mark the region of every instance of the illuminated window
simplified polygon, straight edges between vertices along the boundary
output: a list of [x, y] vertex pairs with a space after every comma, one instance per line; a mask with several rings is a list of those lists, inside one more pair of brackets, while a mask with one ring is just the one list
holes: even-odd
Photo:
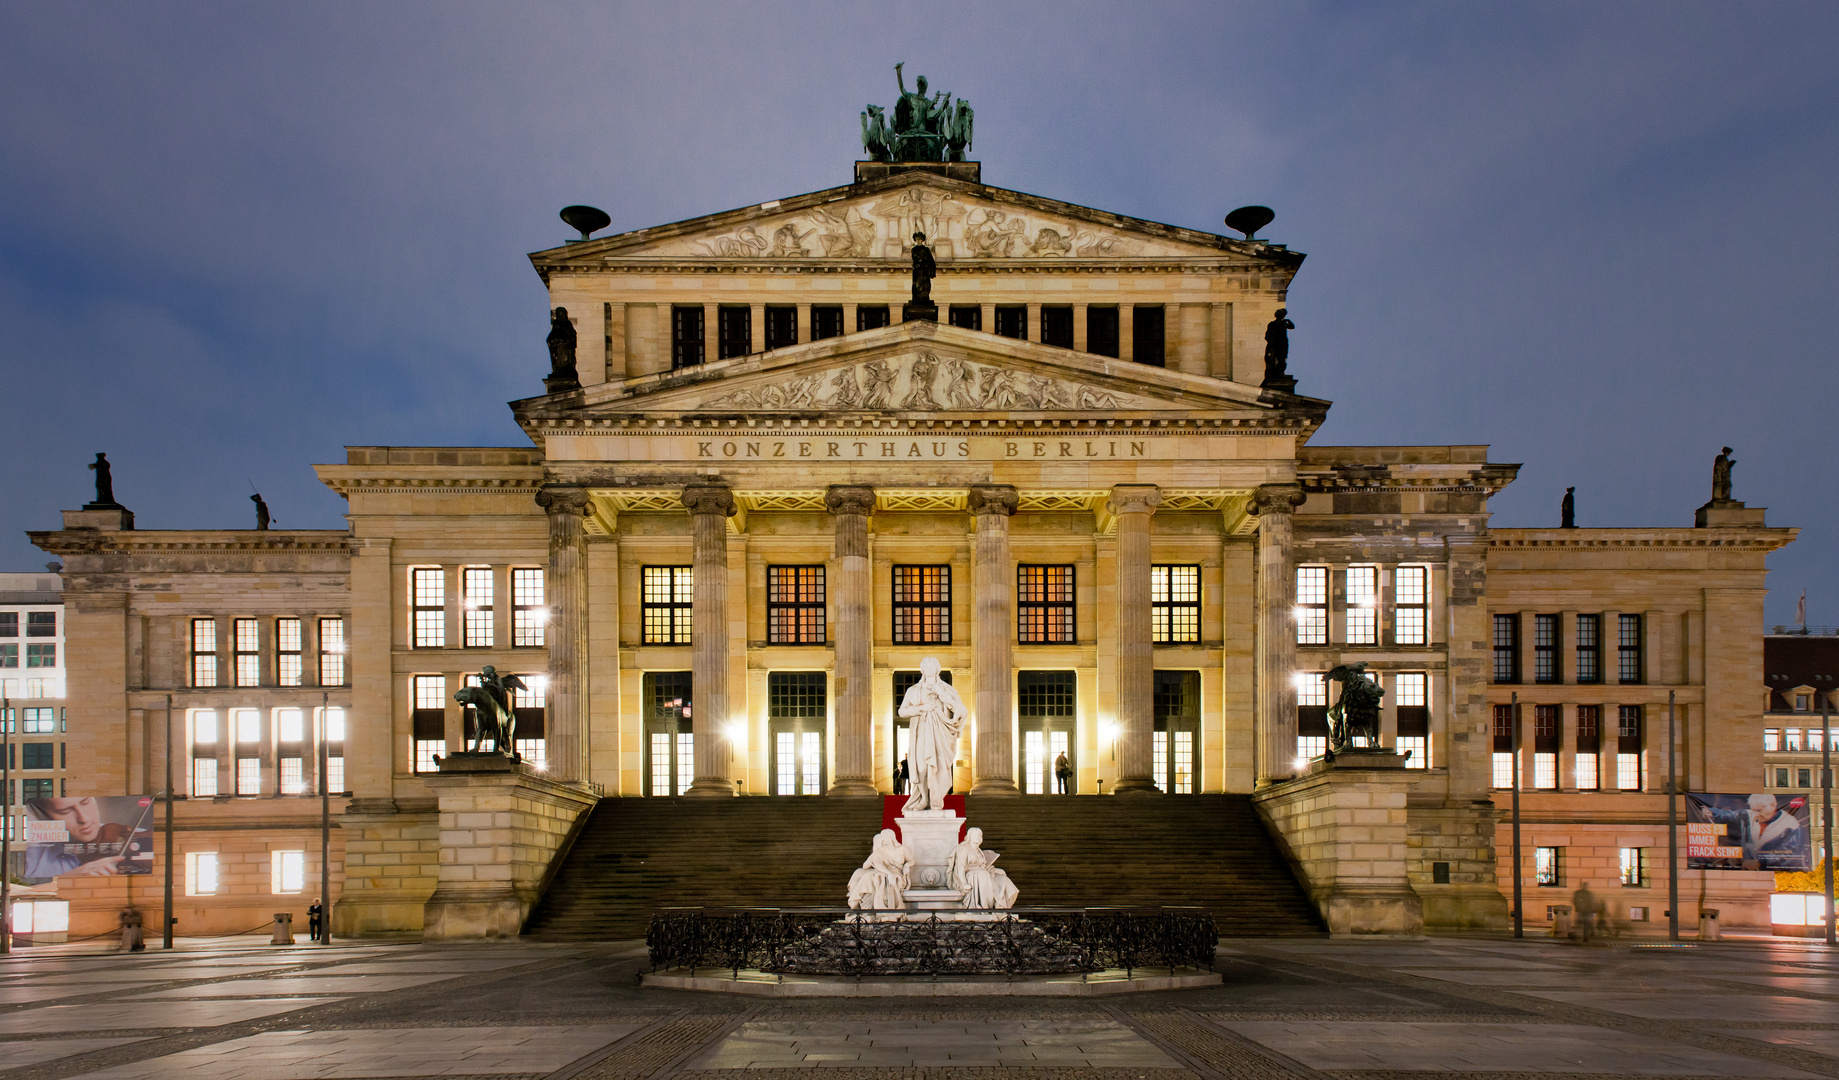
[[1375, 645], [1378, 640], [1378, 569], [1372, 566], [1353, 566], [1346, 569], [1346, 643], [1350, 645]]
[[1428, 695], [1428, 674], [1423, 672], [1400, 672], [1393, 677], [1393, 701], [1397, 725], [1395, 748], [1398, 752], [1411, 751], [1405, 765], [1410, 768], [1426, 768], [1430, 767], [1428, 734], [1429, 720]]
[[298, 687], [303, 685], [303, 624], [300, 618], [281, 618], [276, 620], [275, 638], [277, 684], [284, 687]]
[[1296, 642], [1301, 645], [1327, 645], [1328, 571], [1326, 567], [1298, 567], [1296, 574]]
[[1534, 854], [1535, 884], [1544, 887], [1561, 887], [1563, 883], [1562, 876], [1562, 848], [1554, 847], [1536, 847]]
[[1576, 786], [1579, 791], [1591, 791], [1600, 789], [1599, 760], [1596, 753], [1578, 753], [1575, 758]]
[[1428, 568], [1420, 565], [1398, 566], [1394, 572], [1394, 643], [1398, 645], [1422, 645], [1427, 644]]
[[768, 642], [774, 644], [823, 644], [826, 639], [825, 610], [825, 567], [821, 565], [769, 566], [767, 570], [767, 598]]
[[1328, 696], [1326, 683], [1321, 672], [1305, 672], [1296, 674], [1294, 681], [1298, 704], [1298, 757], [1304, 763], [1327, 752], [1327, 715]]
[[512, 690], [512, 703], [516, 721], [514, 740], [515, 748], [528, 764], [539, 770], [546, 770], [545, 707], [547, 678], [545, 674], [525, 673], [519, 676], [524, 688]]
[[466, 567], [462, 572], [463, 643], [465, 647], [491, 647], [495, 644], [494, 635], [495, 604], [493, 574], [490, 567]]
[[693, 568], [689, 566], [644, 566], [641, 571], [641, 609], [643, 629], [644, 644], [691, 644], [693, 624]]
[[951, 644], [951, 574], [949, 565], [897, 565], [892, 568], [894, 642], [901, 644]]
[[540, 568], [513, 568], [511, 572], [513, 599], [513, 647], [541, 647], [545, 645], [546, 608], [544, 571]]
[[1581, 705], [1576, 707], [1575, 758], [1576, 787], [1580, 790], [1596, 790], [1600, 788], [1599, 757], [1601, 745], [1601, 706]]
[[300, 893], [304, 890], [305, 878], [305, 852], [299, 850], [271, 852], [271, 892], [278, 894]]
[[1643, 789], [1644, 718], [1641, 706], [1618, 706], [1618, 731], [1617, 784], [1619, 790], [1638, 791]]
[[219, 739], [218, 714], [213, 710], [201, 710], [191, 713], [192, 732], [191, 794], [195, 797], [211, 797], [219, 794], [218, 766]]
[[1513, 786], [1513, 753], [1494, 752], [1491, 759], [1492, 767], [1492, 786], [1496, 789], [1507, 789]]
[[414, 770], [419, 773], [438, 772], [438, 763], [433, 759], [446, 753], [445, 719], [446, 697], [446, 681], [443, 675], [417, 675], [412, 678], [413, 688], [412, 733], [414, 756]]
[[1201, 608], [1200, 565], [1151, 565], [1151, 595], [1152, 641], [1158, 644], [1200, 642]]
[[326, 767], [325, 790], [332, 793], [340, 793], [347, 790], [344, 773], [344, 744], [346, 737], [346, 716], [344, 708], [332, 707], [325, 710], [322, 717], [324, 738], [326, 745]]
[[1620, 884], [1627, 887], [1641, 887], [1645, 882], [1645, 863], [1643, 849], [1638, 847], [1622, 847], [1620, 851], [1620, 871], [1619, 876]]
[[186, 895], [213, 895], [219, 892], [219, 866], [217, 852], [186, 852]]
[[199, 688], [217, 687], [217, 646], [216, 619], [193, 619], [191, 631], [191, 658], [192, 686]]
[[235, 686], [240, 687], [258, 687], [260, 682], [259, 621], [255, 619], [235, 619], [233, 624]]
[[261, 778], [260, 759], [255, 757], [238, 757], [236, 761], [236, 794], [240, 796], [252, 796], [261, 794]]
[[1025, 644], [1042, 643], [1073, 643], [1075, 639], [1075, 567], [1069, 564], [1061, 565], [1022, 564], [1017, 567], [1017, 599], [1018, 641]]
[[330, 687], [343, 686], [346, 682], [346, 647], [344, 618], [340, 617], [319, 619], [319, 643], [320, 685]]
[[411, 592], [413, 645], [417, 648], [437, 648], [445, 646], [445, 579], [443, 569], [435, 567], [411, 569]]

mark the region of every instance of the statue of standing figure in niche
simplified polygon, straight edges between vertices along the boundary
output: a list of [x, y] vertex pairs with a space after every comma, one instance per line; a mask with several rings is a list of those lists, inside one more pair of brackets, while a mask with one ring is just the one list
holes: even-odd
[[552, 313], [552, 326], [546, 340], [552, 364], [551, 379], [578, 380], [576, 360], [577, 335], [565, 307], [556, 307]]
[[901, 910], [905, 907], [904, 891], [910, 886], [909, 871], [914, 861], [908, 849], [900, 843], [893, 829], [882, 829], [874, 839], [869, 857], [852, 875], [848, 886], [847, 901], [851, 909]]
[[1279, 308], [1266, 328], [1265, 372], [1262, 387], [1272, 389], [1293, 390], [1296, 382], [1287, 376], [1287, 359], [1289, 350], [1288, 331], [1295, 328], [1295, 324], [1287, 317], [1287, 308]]
[[1561, 528], [1568, 529], [1575, 529], [1575, 510], [1574, 487], [1568, 487], [1561, 503]]
[[1713, 489], [1712, 502], [1719, 503], [1734, 501], [1732, 495], [1732, 471], [1736, 461], [1730, 457], [1733, 448], [1725, 446], [1714, 460], [1713, 471]]
[[1379, 711], [1384, 691], [1377, 681], [1365, 674], [1366, 662], [1338, 665], [1324, 676], [1324, 682], [1342, 682], [1341, 694], [1327, 714], [1329, 732], [1327, 748], [1329, 755], [1339, 754], [1353, 746], [1355, 738], [1365, 738], [1367, 747], [1377, 749], [1379, 736]]
[[911, 302], [915, 305], [931, 305], [930, 292], [931, 284], [936, 274], [936, 263], [932, 252], [926, 243], [926, 234], [922, 232], [915, 232], [912, 237], [913, 241], [912, 256], [912, 297]]
[[251, 501], [255, 503], [257, 522], [256, 531], [266, 531], [270, 528], [271, 520], [271, 515], [268, 507], [261, 495], [257, 493], [250, 496]]
[[983, 833], [975, 827], [966, 830], [965, 839], [952, 850], [949, 866], [949, 885], [963, 892], [962, 906], [967, 909], [1008, 909], [1015, 905], [1019, 892], [1005, 871], [995, 868], [999, 853], [982, 851]]
[[86, 467], [95, 472], [95, 499], [91, 506], [104, 508], [117, 506], [112, 489], [112, 475], [111, 466], [104, 453], [98, 453], [94, 462]]
[[945, 810], [944, 801], [952, 786], [957, 746], [968, 710], [954, 688], [940, 679], [941, 666], [936, 658], [928, 656], [921, 662], [921, 679], [908, 688], [897, 711], [899, 716], [911, 720], [909, 758], [912, 791], [902, 811]]

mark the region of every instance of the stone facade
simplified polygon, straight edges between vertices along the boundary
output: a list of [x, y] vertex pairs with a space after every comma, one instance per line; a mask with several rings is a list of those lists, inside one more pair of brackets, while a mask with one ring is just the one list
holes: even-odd
[[[957, 790], [1024, 795], [1052, 790], [1052, 756], [1066, 751], [1079, 793], [1266, 792], [1285, 805], [1309, 784], [1308, 696], [1335, 663], [1366, 661], [1397, 697], [1412, 686], [1423, 704], [1385, 709], [1383, 741], [1417, 740], [1408, 779], [1385, 796], [1388, 889], [1407, 881], [1429, 926], [1500, 926], [1490, 708], [1514, 688], [1492, 683], [1491, 616], [1503, 612], [1651, 612], [1653, 680], [1601, 689], [1601, 702], [1687, 700], [1697, 760], [1732, 774], [1760, 766], [1753, 731], [1761, 671], [1751, 671], [1767, 552], [1793, 536], [1748, 518], [1690, 530], [1489, 530], [1487, 500], [1516, 474], [1477, 446], [1330, 447], [1311, 444], [1330, 402], [1263, 386], [1263, 335], [1304, 257], [1279, 246], [1161, 225], [983, 185], [976, 163], [866, 168], [844, 187], [534, 253], [550, 302], [576, 322], [579, 384], [511, 403], [530, 448], [354, 447], [318, 475], [349, 502], [349, 530], [335, 533], [147, 532], [78, 516], [35, 540], [68, 560], [73, 715], [81, 698], [96, 791], [152, 791], [155, 755], [136, 726], [171, 693], [177, 710], [329, 704], [345, 710], [343, 847], [351, 863], [334, 922], [343, 933], [415, 933], [466, 848], [432, 757], [460, 747], [467, 722], [451, 694], [485, 664], [544, 683], [524, 721], [559, 808], [603, 796], [863, 795], [891, 790], [901, 745], [896, 682], [936, 655], [973, 711], [958, 762]], [[338, 686], [194, 688], [183, 634], [198, 617], [275, 619], [333, 611], [344, 617], [350, 662]], [[1655, 795], [1540, 794], [1546, 817], [1651, 827]], [[915, 228], [932, 238], [940, 321], [900, 321]], [[529, 883], [564, 813], [525, 852], [491, 860]]]

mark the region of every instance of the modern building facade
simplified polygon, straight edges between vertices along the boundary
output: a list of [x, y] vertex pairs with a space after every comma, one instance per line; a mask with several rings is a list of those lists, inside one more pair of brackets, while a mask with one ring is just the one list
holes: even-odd
[[[1407, 877], [1431, 927], [1501, 926], [1510, 867], [1502, 867], [1503, 708], [1519, 693], [1528, 810], [1574, 880], [1639, 847], [1651, 865], [1664, 812], [1655, 732], [1671, 694], [1688, 783], [1757, 785], [1764, 555], [1793, 538], [1752, 511], [1715, 513], [1681, 529], [1490, 530], [1487, 500], [1516, 474], [1477, 445], [1315, 446], [1334, 386], [1304, 397], [1266, 374], [1265, 337], [1304, 258], [1280, 245], [1167, 226], [984, 185], [978, 164], [860, 165], [846, 186], [535, 253], [531, 260], [574, 334], [574, 367], [556, 366], [543, 394], [511, 403], [529, 448], [355, 446], [318, 474], [350, 503], [346, 531], [136, 532], [118, 511], [75, 511], [34, 541], [67, 559], [73, 714], [91, 734], [70, 774], [101, 794], [158, 790], [166, 699], [171, 698], [184, 792], [180, 847], [239, 865], [254, 898], [266, 860], [306, 829], [319, 780], [306, 748], [323, 722], [335, 733], [340, 931], [414, 932], [436, 883], [445, 843], [429, 775], [470, 733], [453, 693], [486, 666], [521, 675], [518, 746], [553, 779], [606, 798], [869, 796], [892, 790], [906, 735], [895, 706], [925, 656], [937, 656], [972, 709], [957, 767], [959, 791], [1048, 798], [1063, 753], [1077, 794], [1153, 798], [1274, 788], [1306, 768], [1325, 740], [1329, 668], [1361, 661], [1386, 689], [1380, 742], [1411, 751]], [[912, 235], [923, 232], [937, 261], [936, 322], [909, 311]], [[1703, 889], [1741, 923], [1750, 886], [1710, 874]]]

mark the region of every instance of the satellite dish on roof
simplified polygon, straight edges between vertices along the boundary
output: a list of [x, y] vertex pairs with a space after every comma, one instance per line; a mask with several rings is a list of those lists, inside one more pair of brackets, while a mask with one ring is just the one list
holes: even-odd
[[592, 232], [605, 228], [611, 223], [610, 217], [603, 211], [595, 207], [583, 205], [572, 205], [563, 208], [559, 215], [565, 224], [580, 231], [582, 241], [588, 240]]
[[1274, 211], [1267, 207], [1254, 205], [1237, 208], [1225, 217], [1225, 224], [1230, 228], [1243, 233], [1246, 240], [1252, 240], [1256, 232], [1271, 223], [1275, 217]]

